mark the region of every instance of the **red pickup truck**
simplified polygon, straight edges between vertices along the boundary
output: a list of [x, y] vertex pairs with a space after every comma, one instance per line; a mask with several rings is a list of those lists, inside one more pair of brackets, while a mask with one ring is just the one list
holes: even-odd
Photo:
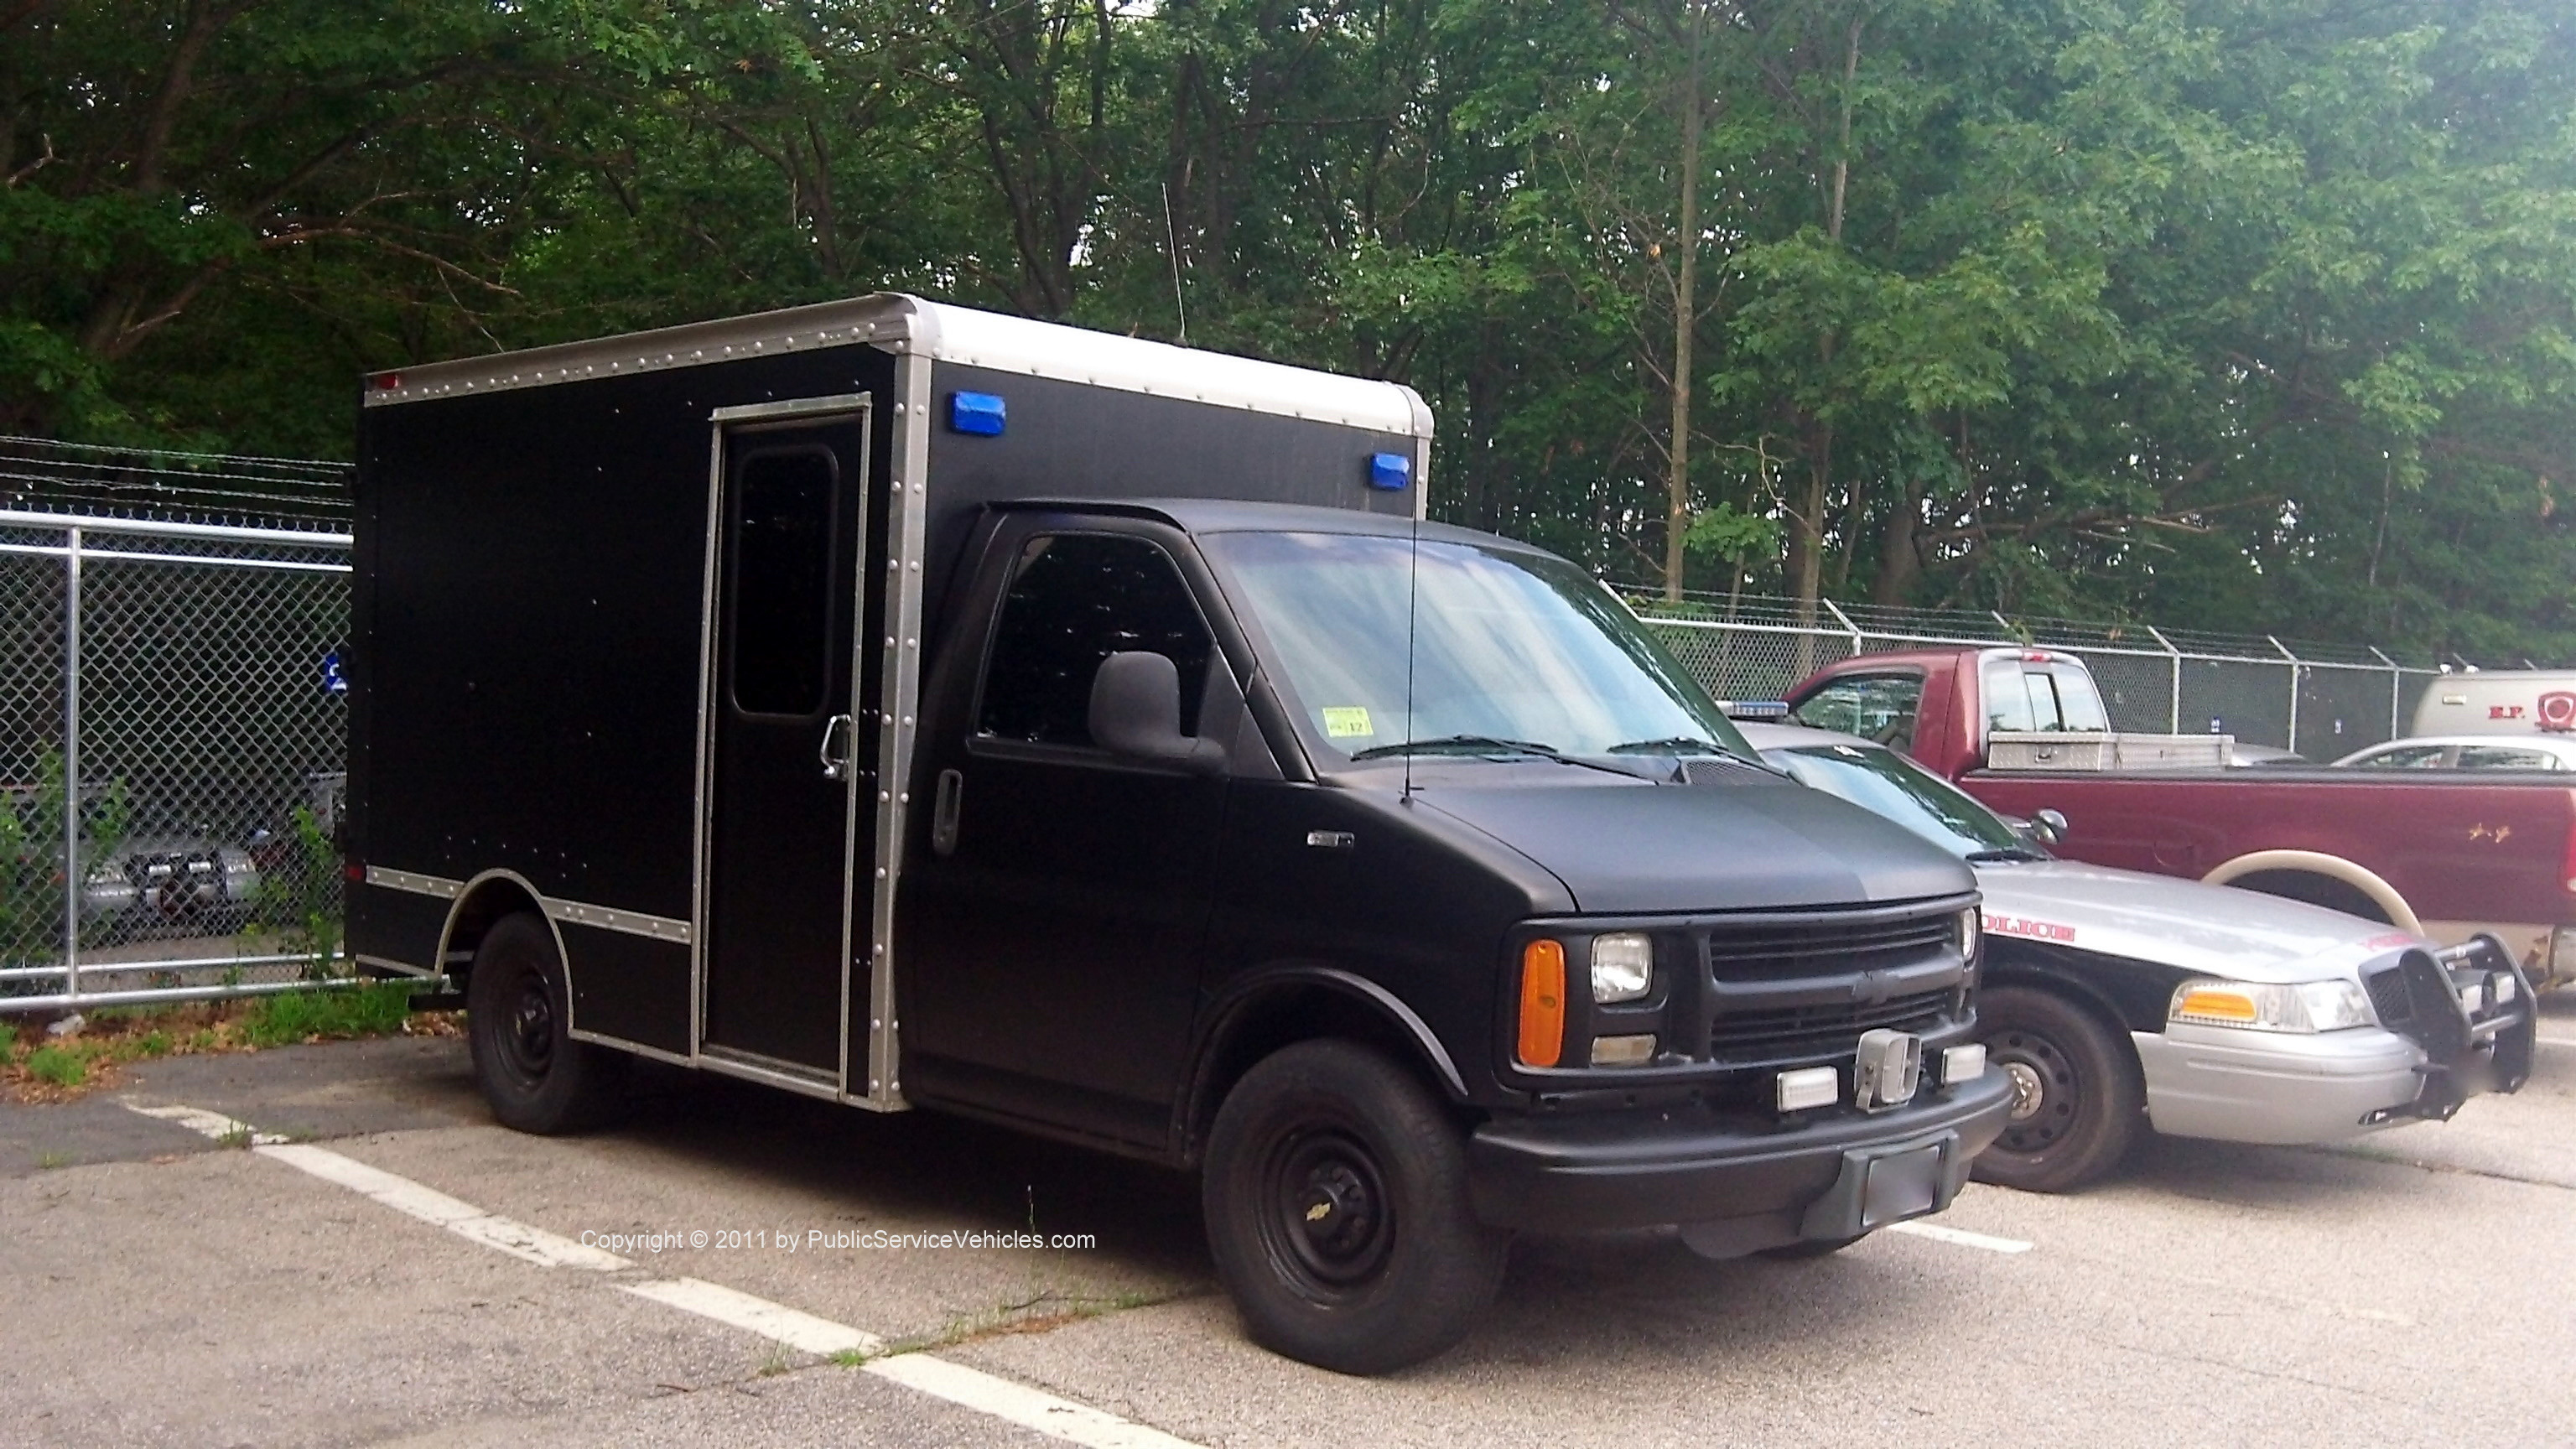
[[[2506, 943], [2536, 984], [2576, 980], [2576, 793], [2562, 776], [2285, 768], [2227, 769], [2209, 737], [2113, 735], [2097, 688], [2080, 657], [2055, 651], [2019, 648], [1943, 648], [1854, 656], [1813, 674], [1788, 693], [1791, 717], [1802, 724], [1860, 735], [1899, 749], [2001, 813], [2037, 821], [2060, 853], [2080, 860], [2244, 887], [2320, 904], [2454, 943], [2484, 931]], [[2196, 745], [2213, 762], [2198, 768], [2160, 762], [2191, 755]]]

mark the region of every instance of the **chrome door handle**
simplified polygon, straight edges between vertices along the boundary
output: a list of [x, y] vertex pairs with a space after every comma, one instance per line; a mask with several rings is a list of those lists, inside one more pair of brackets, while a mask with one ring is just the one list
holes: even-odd
[[853, 716], [839, 713], [828, 720], [817, 753], [826, 780], [841, 782], [850, 778], [850, 765], [848, 737], [853, 725]]

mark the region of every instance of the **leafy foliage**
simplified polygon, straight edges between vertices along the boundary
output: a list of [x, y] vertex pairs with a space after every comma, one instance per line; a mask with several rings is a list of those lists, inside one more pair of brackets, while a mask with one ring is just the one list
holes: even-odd
[[[1465, 0], [810, 0], [752, 7], [715, 0], [381, 0], [0, 0], [0, 426], [85, 438], [182, 437], [263, 452], [344, 452], [350, 380], [363, 369], [889, 288], [1412, 382], [1442, 419], [1435, 509], [1556, 547], [1623, 581], [1664, 584], [1674, 526], [1688, 583], [2348, 637], [2495, 657], [2576, 658], [2576, 547], [2558, 507], [2576, 437], [2576, 13], [2557, 0]], [[1693, 235], [1680, 225], [1683, 170], [1695, 179]]]

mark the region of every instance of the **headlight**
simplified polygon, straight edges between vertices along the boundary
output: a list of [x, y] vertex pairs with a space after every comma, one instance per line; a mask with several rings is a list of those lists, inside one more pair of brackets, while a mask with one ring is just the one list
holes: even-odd
[[1593, 1001], [1602, 1005], [1636, 1000], [1647, 995], [1652, 987], [1652, 942], [1645, 933], [1628, 932], [1595, 936], [1590, 947], [1590, 974]]
[[2357, 982], [2339, 979], [2290, 985], [2259, 984], [2205, 979], [2186, 982], [2175, 991], [2168, 1014], [2172, 1023], [2297, 1033], [2314, 1033], [2374, 1025], [2367, 997]]
[[1975, 961], [1981, 941], [1981, 908], [1971, 907], [1958, 912], [1954, 927], [1954, 935], [1963, 960]]

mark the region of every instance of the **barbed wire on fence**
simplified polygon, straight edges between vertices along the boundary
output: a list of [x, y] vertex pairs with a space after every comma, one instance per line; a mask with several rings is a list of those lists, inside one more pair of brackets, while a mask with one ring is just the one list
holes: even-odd
[[2310, 759], [2329, 760], [2399, 735], [2439, 667], [2403, 663], [2374, 647], [2286, 641], [2272, 636], [2162, 630], [2149, 625], [1859, 605], [1819, 599], [1813, 606], [1774, 596], [1690, 595], [1678, 604], [1643, 590], [1616, 590], [1702, 683], [1721, 699], [1775, 699], [1820, 667], [1852, 656], [1924, 647], [2037, 646], [2082, 657], [2100, 686], [2113, 726], [2123, 731], [2227, 734], [2246, 744], [2288, 749]]
[[75, 443], [0, 434], [0, 509], [95, 518], [126, 518], [284, 530], [345, 531], [350, 518], [349, 465], [330, 461]]

